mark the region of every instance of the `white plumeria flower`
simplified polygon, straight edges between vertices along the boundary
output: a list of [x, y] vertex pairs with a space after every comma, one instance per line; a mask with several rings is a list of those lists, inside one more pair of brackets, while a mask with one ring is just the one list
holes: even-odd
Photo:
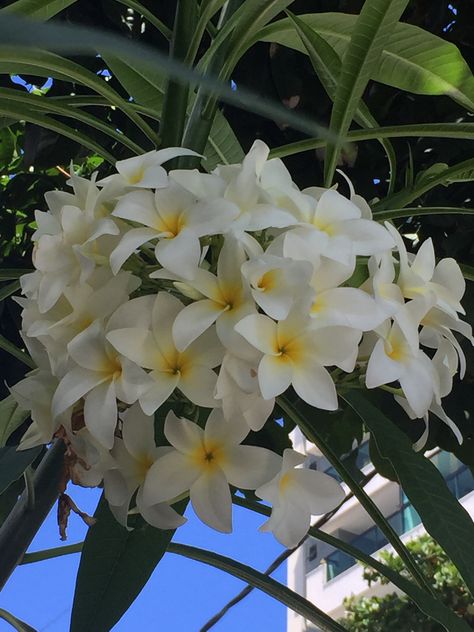
[[164, 429], [165, 435], [174, 449], [156, 461], [148, 472], [144, 485], [143, 500], [150, 504], [170, 501], [188, 491], [195, 512], [204, 523], [221, 532], [228, 533], [232, 531], [232, 502], [229, 484], [242, 489], [254, 489], [274, 476], [280, 465], [281, 457], [267, 449], [254, 446], [240, 445], [248, 433], [248, 427], [243, 424], [225, 422], [221, 409], [214, 409], [209, 416], [204, 430], [194, 423], [185, 419], [179, 419], [171, 411], [167, 416]]
[[138, 398], [149, 378], [144, 371], [125, 357], [119, 355], [105, 337], [105, 330], [100, 321], [95, 321], [71, 341], [67, 347], [69, 355], [76, 365], [67, 372], [61, 380], [53, 397], [52, 406], [53, 415], [55, 419], [84, 397], [84, 420], [89, 431], [103, 446], [109, 449], [113, 446], [118, 413], [117, 399], [128, 404], [133, 404]]
[[240, 213], [231, 226], [231, 231], [238, 235], [246, 231], [258, 231], [270, 228], [283, 228], [297, 223], [296, 218], [289, 212], [276, 206], [268, 201], [260, 184], [260, 177], [270, 150], [267, 145], [257, 139], [240, 165], [220, 166], [213, 172], [228, 182], [224, 197], [238, 206]]
[[377, 328], [386, 318], [386, 314], [381, 310], [372, 297], [360, 289], [347, 287], [339, 287], [318, 292], [311, 306], [310, 314], [314, 328], [333, 326], [340, 326], [353, 328], [362, 331], [367, 331]]
[[291, 384], [299, 396], [310, 405], [327, 410], [336, 410], [338, 406], [335, 385], [329, 373], [324, 367], [334, 365], [349, 370], [353, 370], [357, 354], [357, 345], [361, 336], [361, 332], [345, 327], [329, 327], [313, 330], [304, 305], [297, 305], [285, 320], [276, 323], [267, 316], [260, 314], [247, 316], [236, 325], [236, 330], [263, 355], [258, 367], [258, 379], [263, 398], [268, 399], [283, 393]]
[[[217, 376], [213, 369], [220, 364], [224, 351], [216, 335], [214, 328], [208, 330], [185, 349], [181, 351], [177, 349], [172, 336], [172, 327], [178, 316], [186, 308], [178, 299], [165, 292], [161, 292], [155, 297], [144, 297], [132, 300], [121, 308], [121, 314], [125, 315], [128, 310], [136, 311], [136, 300], [143, 304], [143, 298], [148, 298], [148, 321], [140, 326], [128, 326], [115, 329], [108, 333], [107, 338], [117, 351], [139, 366], [151, 370], [147, 385], [140, 394], [139, 401], [146, 414], [153, 414], [177, 387], [192, 402], [197, 405], [211, 408], [219, 404], [213, 399]], [[115, 314], [108, 328], [120, 326], [120, 315]]]
[[42, 314], [52, 308], [68, 286], [86, 282], [93, 272], [97, 264], [102, 265], [108, 263], [108, 258], [115, 244], [116, 237], [120, 232], [118, 226], [110, 218], [98, 219], [89, 217], [79, 208], [72, 206], [66, 206], [61, 209], [58, 221], [58, 232], [54, 234], [42, 234], [36, 243], [33, 253], [33, 261], [35, 268], [42, 273], [38, 288], [38, 304], [39, 310]]
[[[227, 236], [218, 258], [217, 269], [217, 276], [204, 269], [199, 268], [193, 280], [188, 282], [190, 286], [196, 290], [203, 296], [202, 300], [191, 303], [180, 312], [173, 325], [173, 336], [177, 350], [184, 350], [199, 336], [215, 323], [217, 334], [222, 343], [227, 349], [240, 356], [250, 353], [250, 358], [254, 355], [253, 351], [242, 338], [234, 330], [235, 324], [246, 315], [256, 312], [255, 304], [246, 285], [243, 281], [241, 270], [241, 265], [246, 259], [243, 247], [236, 239]], [[158, 277], [162, 275], [153, 272], [152, 277]]]
[[369, 277], [365, 283], [361, 286], [362, 289], [372, 294], [377, 304], [385, 313], [387, 317], [393, 316], [400, 308], [404, 303], [403, 295], [399, 286], [394, 282], [395, 276], [395, 269], [393, 257], [390, 250], [379, 255], [371, 257], [368, 262]]
[[168, 161], [181, 156], [201, 156], [194, 151], [178, 147], [174, 148], [173, 147], [155, 151], [157, 150], [153, 150], [144, 154], [116, 162], [115, 167], [118, 172], [97, 182], [98, 186], [110, 185], [110, 188], [118, 195], [128, 188], [159, 188], [166, 187], [168, 183], [168, 176], [166, 171], [161, 165]]
[[269, 482], [256, 489], [256, 495], [272, 504], [272, 512], [270, 518], [260, 527], [261, 531], [272, 532], [279, 542], [288, 548], [295, 548], [306, 534], [310, 526], [312, 515], [324, 514], [335, 509], [344, 499], [344, 492], [337, 481], [324, 473], [299, 467], [306, 460], [305, 456], [291, 449], [284, 449], [281, 471]]
[[242, 421], [252, 430], [257, 431], [261, 429], [273, 411], [275, 398], [264, 399], [260, 390], [257, 371], [258, 361], [248, 362], [227, 353], [222, 361], [216, 385], [215, 397], [222, 402], [222, 408], [224, 417], [229, 424]]
[[374, 347], [369, 359], [366, 376], [366, 385], [368, 389], [398, 381], [409, 404], [417, 417], [423, 417], [434, 398], [439, 401], [439, 381], [430, 358], [421, 350], [413, 347], [413, 343], [404, 333], [397, 322], [391, 324], [387, 321], [378, 329], [377, 333], [380, 337]]
[[198, 201], [194, 196], [181, 186], [171, 181], [168, 187], [156, 190], [155, 194], [147, 190], [132, 192], [121, 198], [113, 212], [113, 216], [143, 224], [148, 228], [135, 228], [126, 232], [121, 241], [112, 253], [110, 260], [112, 270], [116, 273], [133, 252], [144, 243], [158, 239], [155, 249], [156, 259], [163, 267], [187, 280], [193, 279], [201, 258], [200, 237], [223, 233], [239, 212], [236, 206], [222, 199]]
[[116, 518], [123, 526], [127, 527], [127, 518], [132, 497], [136, 492], [136, 507], [146, 521], [153, 526], [162, 529], [174, 529], [185, 523], [186, 519], [165, 503], [149, 504], [143, 499], [143, 489], [149, 470], [159, 457], [169, 452], [170, 448], [162, 447], [156, 447], [154, 436], [154, 417], [146, 416], [136, 403], [123, 414], [122, 433], [122, 439], [117, 438], [111, 453], [113, 460], [112, 469], [107, 470], [104, 474], [104, 492], [112, 512]]
[[437, 298], [436, 306], [456, 319], [457, 313], [466, 314], [460, 302], [465, 290], [465, 280], [457, 262], [451, 258], [444, 258], [436, 264], [434, 249], [431, 238], [427, 239], [420, 247], [416, 255], [410, 261], [403, 239], [397, 230], [386, 221], [386, 226], [395, 240], [399, 254], [400, 271], [397, 282], [405, 298], [412, 298], [434, 292]]
[[295, 261], [290, 259], [267, 254], [258, 257], [243, 263], [241, 270], [250, 287], [251, 293], [255, 301], [267, 315], [278, 320], [286, 318], [295, 301], [305, 298], [308, 294], [313, 294], [309, 285], [313, 272], [311, 264], [304, 261]]

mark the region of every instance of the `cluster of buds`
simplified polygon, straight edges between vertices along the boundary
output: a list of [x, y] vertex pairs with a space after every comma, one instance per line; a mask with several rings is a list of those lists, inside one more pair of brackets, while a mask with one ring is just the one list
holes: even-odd
[[[252, 442], [252, 436], [272, 420], [275, 399], [291, 387], [306, 404], [329, 411], [338, 409], [337, 387], [388, 388], [411, 417], [428, 419], [429, 410], [448, 424], [461, 441], [458, 429], [444, 412], [440, 400], [451, 390], [454, 373], [464, 371], [465, 359], [453, 330], [472, 340], [470, 327], [459, 318], [465, 281], [455, 260], [446, 258], [436, 264], [431, 240], [424, 243], [415, 257], [407, 253], [403, 240], [393, 225], [374, 222], [368, 204], [350, 188], [350, 200], [333, 188], [298, 188], [280, 159], [268, 159], [269, 147], [257, 140], [241, 164], [220, 166], [209, 174], [190, 169], [164, 170], [162, 162], [194, 153], [180, 148], [157, 151], [116, 163], [117, 173], [100, 181], [71, 176], [72, 193], [56, 191], [46, 194], [49, 211], [36, 213], [34, 272], [22, 277], [23, 338], [39, 367], [11, 389], [20, 405], [31, 411], [32, 423], [21, 442], [21, 449], [48, 443], [59, 430], [77, 455], [75, 478], [81, 485], [103, 485], [111, 510], [124, 526], [133, 511], [158, 528], [176, 528], [185, 521], [172, 505], [188, 496], [199, 519], [221, 532], [232, 530], [232, 492], [250, 490], [272, 505], [272, 515], [265, 525], [285, 546], [295, 546], [307, 531], [311, 516], [332, 510], [344, 499], [340, 484], [325, 474], [300, 467], [306, 457], [288, 448], [282, 455]], [[177, 417], [174, 411], [181, 403], [189, 418]]]

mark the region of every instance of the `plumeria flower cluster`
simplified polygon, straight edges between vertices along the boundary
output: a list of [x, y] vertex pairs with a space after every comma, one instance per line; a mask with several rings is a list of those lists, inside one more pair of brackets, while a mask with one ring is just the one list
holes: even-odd
[[[388, 389], [411, 417], [428, 419], [429, 411], [443, 420], [462, 441], [457, 427], [443, 411], [441, 399], [450, 392], [454, 375], [465, 371], [465, 359], [455, 333], [473, 341], [470, 327], [460, 319], [464, 281], [457, 262], [448, 258], [436, 263], [431, 241], [424, 242], [415, 257], [407, 252], [402, 238], [392, 225], [374, 222], [368, 204], [350, 188], [349, 199], [333, 188], [297, 188], [281, 159], [269, 159], [269, 148], [257, 140], [240, 164], [220, 166], [210, 173], [181, 169], [166, 171], [163, 162], [195, 153], [176, 147], [117, 162], [115, 174], [100, 181], [71, 175], [72, 193], [56, 191], [46, 194], [48, 212], [37, 212], [33, 259], [35, 271], [22, 277], [23, 338], [38, 368], [10, 390], [21, 406], [31, 411], [32, 423], [21, 442], [21, 449], [47, 443], [58, 433], [67, 440], [74, 482], [84, 485], [103, 485], [112, 512], [127, 527], [130, 513], [139, 513], [151, 526], [172, 530], [185, 522], [176, 503], [188, 497], [201, 521], [222, 532], [232, 531], [232, 494], [250, 490], [273, 507], [270, 519], [261, 527], [289, 547], [296, 546], [308, 530], [311, 516], [334, 510], [345, 497], [339, 483], [325, 474], [304, 468], [305, 456], [287, 447], [281, 455], [263, 444], [258, 434], [266, 424], [272, 425], [275, 400], [289, 391], [314, 408], [330, 411], [338, 409], [338, 386]], [[353, 286], [359, 270], [368, 269], [363, 285]]]

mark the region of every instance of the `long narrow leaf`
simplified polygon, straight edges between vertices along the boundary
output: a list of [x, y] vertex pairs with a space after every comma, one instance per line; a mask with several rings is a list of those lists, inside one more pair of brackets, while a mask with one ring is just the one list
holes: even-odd
[[[468, 65], [455, 45], [425, 30], [413, 25], [399, 22], [385, 41], [379, 64], [373, 69], [371, 79], [412, 93], [430, 95], [447, 95], [469, 110], [474, 110], [474, 77]], [[353, 32], [357, 15], [339, 13], [316, 13], [298, 16], [322, 37], [343, 57]], [[277, 43], [306, 52], [289, 19], [283, 19], [269, 25], [253, 38]]]
[[436, 539], [457, 567], [470, 591], [474, 596], [474, 548], [468, 544], [474, 542], [474, 523], [467, 512], [451, 493], [442, 476], [433, 463], [422, 454], [414, 451], [410, 439], [365, 396], [357, 391], [351, 390], [342, 396], [364, 422], [374, 438], [381, 456], [388, 460], [397, 473], [402, 489], [420, 516], [424, 526], [429, 534]]
[[145, 525], [130, 531], [121, 526], [110, 512], [107, 501], [102, 497], [94, 515], [97, 521], [95, 525], [89, 529], [84, 544], [76, 583], [70, 632], [103, 632], [111, 629], [126, 611], [145, 585], [154, 569], [166, 551], [174, 532], [161, 530]]
[[[26, 52], [27, 48], [42, 46], [47, 49], [67, 52], [93, 54], [98, 50], [105, 54], [109, 53], [125, 59], [139, 60], [154, 67], [160, 66], [166, 73], [180, 81], [198, 84], [206, 90], [217, 95], [223, 100], [242, 109], [254, 112], [271, 119], [284, 121], [296, 129], [313, 136], [318, 135], [323, 138], [332, 138], [332, 134], [324, 127], [305, 116], [296, 113], [275, 102], [261, 98], [251, 91], [241, 88], [234, 92], [229, 85], [207, 75], [203, 75], [145, 45], [131, 42], [124, 38], [90, 28], [49, 23], [39, 24], [13, 16], [7, 16], [0, 21], [0, 40], [6, 45], [14, 45], [18, 57], [27, 55], [32, 65], [39, 69], [46, 66], [40, 61], [35, 64], [34, 60], [37, 55], [45, 55], [44, 51]], [[136, 112], [130, 107], [127, 114], [133, 119], [137, 118]], [[57, 72], [67, 73], [63, 65]], [[125, 109], [121, 98], [117, 106]], [[4, 49], [3, 45], [0, 49], [0, 60]], [[8, 57], [10, 65], [15, 56]], [[111, 89], [105, 82], [101, 82], [105, 87]], [[145, 123], [140, 118], [142, 130]]]
[[0, 268], [0, 281], [10, 280], [17, 279], [24, 275], [33, 271], [29, 269], [13, 269], [3, 268], [5, 269]]
[[180, 555], [195, 560], [222, 570], [261, 590], [282, 603], [292, 610], [310, 621], [325, 631], [332, 632], [344, 632], [346, 629], [304, 598], [270, 577], [248, 566], [230, 558], [210, 551], [179, 543], [169, 543], [168, 552]]
[[[152, 142], [157, 143], [157, 135], [153, 130], [130, 105], [127, 101], [118, 95], [107, 83], [85, 68], [76, 63], [45, 50], [34, 50], [35, 45], [39, 44], [39, 35], [43, 29], [56, 31], [57, 29], [61, 30], [68, 27], [55, 25], [51, 23], [39, 24], [12, 16], [4, 16], [0, 22], [0, 40], [2, 44], [0, 48], [0, 72], [10, 73], [23, 72], [36, 75], [51, 76], [62, 80], [78, 82], [90, 88], [107, 99], [113, 105], [124, 112]], [[13, 20], [11, 27], [22, 29], [34, 24], [34, 28], [29, 45], [21, 48], [17, 46], [7, 46], [8, 40], [3, 34]], [[44, 41], [46, 49], [49, 44]], [[54, 47], [50, 41], [49, 48]]]
[[115, 157], [93, 139], [81, 132], [70, 127], [63, 123], [45, 115], [20, 105], [17, 103], [8, 105], [4, 102], [0, 101], [0, 114], [14, 118], [16, 120], [24, 120], [53, 131], [67, 137], [100, 155], [111, 164], [115, 164]]
[[28, 354], [17, 347], [11, 342], [2, 335], [0, 333], [0, 349], [4, 349], [3, 350], [19, 360], [24, 364], [32, 369], [37, 367], [34, 362]]
[[[421, 123], [419, 124], [391, 126], [377, 128], [366, 130], [353, 130], [347, 133], [347, 140], [357, 141], [374, 140], [382, 138], [413, 137], [455, 138], [467, 140], [474, 140], [474, 123]], [[272, 157], [283, 157], [296, 154], [300, 152], [321, 148], [326, 145], [326, 141], [318, 138], [311, 138], [292, 143], [272, 149], [271, 154]]]
[[19, 289], [20, 289], [20, 285], [19, 281], [15, 281], [1, 288], [0, 289], [0, 302], [4, 300], [13, 294]]
[[362, 95], [379, 61], [386, 39], [392, 32], [408, 3], [408, 0], [366, 0], [359, 16], [354, 26], [350, 42], [343, 58], [330, 121], [330, 129], [340, 138], [336, 142], [327, 144], [324, 172], [326, 186], [330, 186], [333, 178], [343, 137], [346, 135]]
[[0, 401], [0, 448], [4, 447], [8, 439], [11, 435], [29, 416], [29, 411], [21, 409], [11, 395]]
[[[341, 61], [335, 50], [320, 36], [297, 17], [288, 12], [289, 17], [294, 23], [296, 29], [307, 51], [314, 69], [330, 99], [334, 100], [337, 88], [341, 67]], [[388, 193], [392, 193], [396, 178], [396, 154], [391, 142], [381, 137], [377, 137], [386, 153], [389, 164], [390, 174]], [[354, 113], [354, 118], [363, 128], [378, 128], [379, 125], [362, 99], [361, 99]]]
[[[421, 611], [443, 625], [448, 632], [467, 632], [471, 629], [466, 622], [461, 619], [449, 608], [436, 598], [428, 594], [411, 581], [385, 564], [344, 541], [315, 527], [311, 527], [308, 532], [309, 535], [338, 549], [360, 561], [361, 563], [374, 569], [402, 591], [417, 604]], [[262, 504], [234, 496], [232, 501], [236, 504], [268, 517], [271, 512], [270, 508]]]
[[18, 14], [40, 21], [48, 20], [76, 2], [78, 0], [17, 0], [0, 10], [0, 18], [9, 13]]
[[18, 632], [37, 632], [33, 627], [21, 620], [5, 610], [0, 607], [0, 618], [7, 622]]
[[474, 208], [458, 207], [406, 207], [402, 209], [379, 211], [374, 214], [374, 219], [378, 221], [384, 221], [406, 217], [413, 217], [425, 215], [470, 215], [474, 214]]
[[169, 40], [172, 34], [171, 30], [148, 9], [146, 7], [136, 0], [115, 0], [118, 2], [130, 8], [135, 11], [141, 15], [151, 23], [165, 38]]
[[6, 103], [10, 101], [22, 104], [33, 110], [37, 109], [80, 121], [102, 132], [127, 147], [136, 154], [140, 154], [144, 153], [144, 148], [139, 145], [122, 133], [118, 132], [115, 128], [105, 123], [100, 119], [86, 112], [76, 109], [74, 110], [48, 97], [41, 97], [11, 89], [5, 88], [0, 88], [0, 103]]

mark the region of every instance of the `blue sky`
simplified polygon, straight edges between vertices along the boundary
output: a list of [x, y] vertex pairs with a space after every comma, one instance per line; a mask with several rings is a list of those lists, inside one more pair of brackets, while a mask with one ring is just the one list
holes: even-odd
[[[113, 632], [134, 632], [138, 630], [172, 630], [178, 632], [197, 632], [204, 623], [241, 590], [244, 584], [220, 571], [176, 555], [167, 554], [159, 564], [145, 588], [119, 623], [113, 628]], [[40, 632], [67, 632], [68, 628], [79, 556], [77, 554], [18, 567], [0, 595], [0, 606], [27, 622]], [[189, 522], [176, 532], [174, 540], [213, 550], [251, 565], [263, 571], [283, 549], [271, 535], [258, 532], [258, 527], [265, 518], [234, 506], [234, 534], [222, 535], [206, 527], [189, 511]], [[213, 629], [217, 632], [260, 632], [267, 630], [282, 632], [286, 631], [286, 610], [282, 605], [258, 591], [254, 591], [246, 599], [231, 610]], [[30, 551], [60, 546], [54, 508], [32, 544]], [[70, 486], [68, 493], [85, 512], [93, 513], [100, 490], [91, 490]], [[68, 532], [68, 544], [80, 541], [84, 538], [86, 528], [77, 516], [71, 515]], [[272, 576], [283, 584], [286, 580], [286, 563]], [[10, 632], [12, 628], [0, 620], [0, 632]]]

